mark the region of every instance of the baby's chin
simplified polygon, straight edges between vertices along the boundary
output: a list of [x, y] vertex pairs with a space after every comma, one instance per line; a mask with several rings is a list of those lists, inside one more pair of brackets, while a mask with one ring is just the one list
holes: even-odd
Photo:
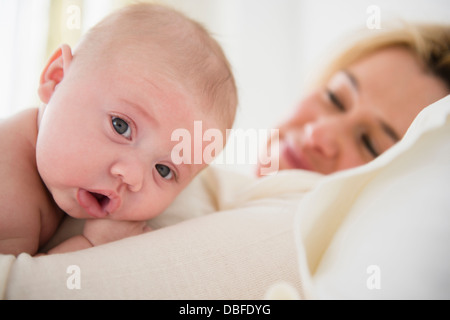
[[64, 200], [54, 196], [54, 199], [57, 206], [67, 215], [75, 219], [93, 219], [94, 217], [88, 214], [76, 201], [77, 200]]
[[72, 208], [68, 210], [63, 210], [67, 215], [75, 219], [98, 219], [98, 218], [88, 214], [83, 208]]

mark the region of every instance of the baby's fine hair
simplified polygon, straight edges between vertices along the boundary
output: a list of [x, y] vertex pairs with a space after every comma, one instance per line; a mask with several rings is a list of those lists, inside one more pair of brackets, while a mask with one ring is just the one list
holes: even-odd
[[[201, 97], [204, 112], [212, 114], [223, 127], [222, 129], [229, 128], [233, 125], [237, 107], [237, 89], [230, 65], [221, 47], [218, 43], [202, 25], [179, 12], [166, 6], [147, 3], [140, 3], [127, 6], [112, 13], [92, 28], [88, 32], [75, 50], [74, 59], [85, 51], [91, 52], [95, 48], [115, 50], [122, 48], [127, 50], [127, 44], [130, 50], [134, 49], [136, 43], [142, 43], [150, 49], [144, 52], [146, 59], [153, 60], [163, 63], [165, 75], [176, 81], [180, 81], [193, 94]], [[113, 36], [105, 37], [106, 33]]]

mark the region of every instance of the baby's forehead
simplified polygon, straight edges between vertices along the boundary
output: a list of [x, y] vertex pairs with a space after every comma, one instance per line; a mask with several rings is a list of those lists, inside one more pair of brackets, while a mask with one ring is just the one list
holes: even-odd
[[[189, 88], [189, 92], [198, 98], [200, 106], [205, 109], [207, 116], [213, 117], [213, 114], [219, 114], [230, 123], [234, 117], [234, 102], [232, 97], [236, 96], [231, 71], [220, 47], [210, 35], [197, 23], [179, 13], [166, 8], [142, 5], [123, 10], [107, 18], [92, 29], [87, 36], [83, 49], [92, 52], [91, 56], [98, 54], [102, 56], [94, 59], [107, 61], [104, 65], [128, 65], [139, 62], [139, 74], [144, 78], [153, 72], [152, 68], [156, 68], [160, 72], [165, 73], [166, 77]], [[121, 72], [126, 73], [128, 69], [124, 68]]]

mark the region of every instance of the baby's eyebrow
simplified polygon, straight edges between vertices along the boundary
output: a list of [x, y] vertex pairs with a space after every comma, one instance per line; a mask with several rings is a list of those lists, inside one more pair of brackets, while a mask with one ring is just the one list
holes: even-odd
[[145, 108], [139, 104], [133, 102], [126, 99], [122, 99], [123, 101], [131, 107], [138, 113], [146, 120], [156, 125], [156, 126], [159, 124], [155, 117], [152, 114], [148, 109], [149, 108]]

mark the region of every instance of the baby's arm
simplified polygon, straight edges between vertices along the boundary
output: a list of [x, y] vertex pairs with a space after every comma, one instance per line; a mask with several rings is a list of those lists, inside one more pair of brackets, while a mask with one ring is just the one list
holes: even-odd
[[4, 134], [0, 140], [0, 175], [1, 179], [0, 184], [0, 253], [17, 255], [24, 252], [34, 255], [40, 246], [46, 243], [53, 234], [59, 224], [62, 214], [53, 204], [39, 175], [36, 166], [35, 146], [37, 131], [37, 109], [28, 109], [10, 118], [0, 120], [0, 124]]
[[89, 241], [84, 235], [78, 235], [64, 241], [57, 246], [48, 251], [47, 254], [63, 253], [68, 252], [76, 251], [92, 247], [93, 246]]
[[34, 206], [36, 203], [33, 199], [34, 197], [26, 191], [29, 191], [16, 180], [10, 180], [7, 188], [3, 183], [0, 187], [0, 253], [17, 255], [23, 252], [34, 254], [38, 249], [40, 237], [40, 214], [38, 209]]
[[9, 180], [0, 186], [0, 253], [17, 255], [21, 253], [36, 254], [40, 246], [44, 245], [53, 235], [58, 226], [63, 213], [55, 209], [47, 202], [46, 195], [40, 182], [33, 183], [33, 179], [25, 179], [18, 176], [14, 178], [3, 176]]
[[48, 254], [60, 253], [80, 250], [119, 240], [128, 237], [141, 234], [150, 231], [150, 229], [145, 221], [119, 221], [107, 219], [91, 219], [86, 221], [82, 235], [78, 235], [68, 239], [49, 251]]

